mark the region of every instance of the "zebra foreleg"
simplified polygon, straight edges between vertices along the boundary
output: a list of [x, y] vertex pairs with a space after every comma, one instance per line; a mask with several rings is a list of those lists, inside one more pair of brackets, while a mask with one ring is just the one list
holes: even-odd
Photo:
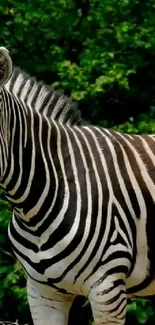
[[125, 285], [123, 279], [111, 281], [107, 279], [106, 282], [104, 279], [103, 283], [95, 284], [90, 291], [89, 295], [89, 299], [90, 301], [93, 314], [94, 320], [95, 325], [100, 325], [104, 324], [109, 325], [124, 325], [125, 323], [126, 309], [127, 301]]
[[67, 325], [68, 323], [69, 312], [74, 299], [74, 296], [66, 294], [60, 294], [59, 292], [55, 291], [50, 292], [50, 297], [47, 289], [47, 296], [45, 291], [43, 295], [37, 290], [35, 286], [28, 282], [27, 285], [27, 291], [29, 304], [34, 325]]

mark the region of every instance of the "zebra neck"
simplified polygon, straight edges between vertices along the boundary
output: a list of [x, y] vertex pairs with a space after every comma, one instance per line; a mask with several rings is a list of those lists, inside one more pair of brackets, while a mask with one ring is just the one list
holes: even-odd
[[39, 221], [43, 216], [48, 217], [56, 207], [58, 203], [58, 190], [60, 182], [64, 183], [60, 176], [58, 159], [59, 159], [57, 150], [58, 142], [57, 128], [56, 123], [49, 121], [44, 117], [39, 114], [35, 114], [31, 113], [26, 119], [27, 123], [23, 123], [20, 133], [19, 124], [15, 133], [14, 140], [11, 145], [10, 155], [9, 159], [8, 168], [3, 179], [2, 187], [5, 189], [7, 198], [13, 205], [19, 216], [24, 221], [29, 223], [29, 226]]

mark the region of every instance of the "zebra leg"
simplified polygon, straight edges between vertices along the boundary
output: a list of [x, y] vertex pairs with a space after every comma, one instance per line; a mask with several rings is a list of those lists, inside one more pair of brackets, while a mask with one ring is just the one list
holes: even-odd
[[[31, 313], [34, 324], [35, 325], [67, 325], [68, 323], [69, 312], [72, 304], [75, 297], [73, 295], [65, 294], [60, 293], [52, 290], [51, 294], [51, 290], [47, 290], [47, 295], [45, 291], [43, 296], [39, 291], [38, 291], [34, 285], [32, 285], [28, 280], [27, 287], [28, 300], [29, 304]], [[50, 291], [50, 297], [49, 295], [49, 291]]]
[[95, 283], [92, 287], [89, 294], [89, 298], [93, 314], [94, 320], [95, 325], [100, 325], [104, 324], [109, 325], [124, 325], [125, 323], [126, 310], [127, 302], [126, 290], [124, 281], [121, 278], [120, 280], [116, 279], [118, 280], [108, 281], [105, 280], [101, 283]]

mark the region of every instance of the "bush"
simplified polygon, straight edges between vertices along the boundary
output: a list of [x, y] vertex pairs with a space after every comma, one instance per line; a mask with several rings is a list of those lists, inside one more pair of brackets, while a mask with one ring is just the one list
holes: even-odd
[[146, 114], [154, 103], [155, 65], [155, 38], [154, 11], [155, 5], [153, 0], [145, 1], [136, 0], [131, 1], [125, 0], [56, 0], [37, 0], [22, 2], [18, 0], [2, 0], [0, 4], [0, 19], [2, 27], [0, 37], [0, 41], [4, 46], [8, 47], [13, 55], [15, 62], [28, 72], [42, 78], [47, 82], [65, 90], [66, 93], [71, 94], [72, 98], [78, 101], [84, 117], [94, 123], [98, 124], [100, 120], [106, 120], [109, 126], [122, 123], [131, 116], [135, 117], [142, 112]]

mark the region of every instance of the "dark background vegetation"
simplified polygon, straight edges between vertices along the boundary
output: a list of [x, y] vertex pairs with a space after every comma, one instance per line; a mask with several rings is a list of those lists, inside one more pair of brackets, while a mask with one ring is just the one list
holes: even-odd
[[[149, 0], [36, 0], [0, 0], [0, 44], [7, 47], [11, 51], [15, 64], [38, 78], [44, 80], [49, 84], [53, 84], [55, 88], [61, 88], [77, 102], [84, 118], [92, 123], [108, 127], [113, 127], [118, 130], [130, 133], [155, 133], [155, 0]], [[10, 217], [10, 207], [4, 200], [2, 192], [0, 198], [0, 320], [12, 320], [19, 319], [20, 323], [30, 322], [30, 316], [27, 304], [25, 286], [25, 277], [20, 265], [12, 255], [10, 243], [7, 236], [7, 227]], [[149, 300], [138, 300], [129, 301], [127, 324], [155, 324], [155, 299]], [[70, 323], [75, 325], [90, 324], [91, 320], [90, 305], [83, 299], [79, 297], [71, 312]], [[80, 313], [76, 309], [80, 305]]]

